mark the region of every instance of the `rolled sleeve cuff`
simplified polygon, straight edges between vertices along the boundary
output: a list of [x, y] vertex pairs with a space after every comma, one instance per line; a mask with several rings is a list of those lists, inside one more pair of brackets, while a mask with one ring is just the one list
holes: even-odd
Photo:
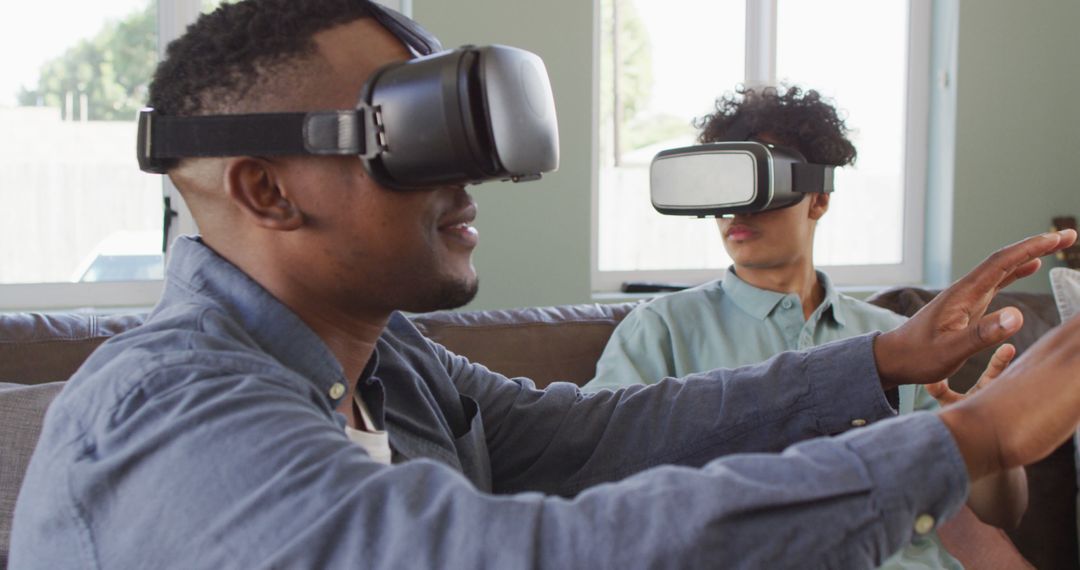
[[909, 524], [908, 528], [896, 528], [889, 531], [919, 535], [927, 534], [956, 513], [966, 499], [969, 491], [969, 481], [965, 463], [951, 433], [935, 412], [918, 412], [880, 424], [868, 430], [854, 430], [839, 437], [863, 462], [878, 491], [875, 495], [875, 507], [881, 512], [908, 512], [908, 517], [884, 517], [893, 524]]

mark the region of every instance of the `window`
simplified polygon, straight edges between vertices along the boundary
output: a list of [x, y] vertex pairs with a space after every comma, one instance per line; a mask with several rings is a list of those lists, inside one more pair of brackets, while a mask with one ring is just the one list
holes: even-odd
[[[146, 307], [155, 303], [162, 289], [164, 242], [197, 230], [177, 192], [164, 177], [145, 174], [138, 170], [134, 150], [137, 110], [145, 104], [147, 87], [163, 46], [179, 35], [200, 12], [215, 9], [223, 0], [100, 0], [93, 2], [42, 0], [21, 4], [17, 15], [0, 21], [0, 138], [0, 310], [39, 310], [86, 307]], [[177, 213], [165, 239], [163, 196]], [[382, 3], [409, 14], [412, 0], [386, 0]]]
[[0, 65], [6, 70], [0, 80], [0, 202], [0, 310], [41, 309], [98, 305], [151, 305], [160, 292], [163, 271], [162, 238], [162, 183], [160, 178], [139, 172], [133, 150], [136, 111], [145, 104], [147, 87], [158, 58], [159, 31], [183, 29], [167, 22], [185, 8], [192, 17], [201, 6], [198, 0], [167, 1], [161, 14], [153, 0], [106, 0], [88, 3], [43, 0], [20, 5], [19, 16], [0, 22]]
[[832, 99], [845, 115], [859, 153], [858, 165], [837, 170], [837, 194], [817, 230], [814, 261], [842, 285], [871, 285], [920, 281], [922, 266], [922, 208], [924, 191], [929, 49], [929, 2], [925, 0], [885, 0], [869, 3], [852, 0], [824, 0], [812, 3], [794, 0], [599, 0], [600, 15], [597, 141], [593, 241], [593, 291], [616, 291], [623, 280], [643, 280], [696, 283], [715, 278], [729, 262], [713, 220], [659, 215], [649, 204], [648, 165], [658, 150], [696, 143], [691, 121], [712, 111], [715, 98], [741, 84], [751, 86], [786, 84], [815, 89]]

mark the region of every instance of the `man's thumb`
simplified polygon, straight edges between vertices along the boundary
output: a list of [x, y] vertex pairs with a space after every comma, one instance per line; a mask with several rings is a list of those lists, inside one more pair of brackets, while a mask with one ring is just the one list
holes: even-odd
[[1023, 317], [1021, 312], [1013, 307], [1006, 307], [982, 317], [973, 329], [972, 340], [974, 345], [972, 353], [978, 352], [984, 349], [998, 344], [1006, 340], [1018, 331], [1023, 326]]

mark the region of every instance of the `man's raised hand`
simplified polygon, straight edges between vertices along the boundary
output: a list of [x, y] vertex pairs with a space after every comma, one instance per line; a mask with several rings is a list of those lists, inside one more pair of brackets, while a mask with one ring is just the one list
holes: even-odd
[[1047, 456], [1073, 434], [1080, 423], [1080, 315], [1067, 321], [1046, 334], [995, 379], [976, 393], [939, 412], [941, 419], [954, 435], [973, 481], [993, 472], [1030, 464]]
[[1010, 306], [986, 315], [987, 307], [995, 294], [1018, 279], [1031, 275], [1039, 269], [1041, 262], [1039, 258], [1070, 246], [1077, 240], [1077, 234], [1072, 229], [1031, 237], [998, 250], [962, 278], [939, 294], [910, 319], [898, 328], [878, 336], [874, 344], [874, 354], [883, 387], [887, 389], [903, 384], [927, 384], [951, 376], [971, 355], [1005, 340], [1021, 328], [1023, 320], [1020, 311]]

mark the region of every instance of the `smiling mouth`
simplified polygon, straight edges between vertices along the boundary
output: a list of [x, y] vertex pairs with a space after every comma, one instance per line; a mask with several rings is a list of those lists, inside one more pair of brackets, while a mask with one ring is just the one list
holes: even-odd
[[439, 225], [438, 229], [440, 234], [446, 237], [452, 242], [469, 249], [475, 248], [478, 243], [478, 230], [472, 225], [475, 220], [477, 211], [475, 205], [471, 204], [453, 215], [448, 217], [445, 222]]
[[469, 249], [475, 248], [478, 244], [479, 237], [477, 229], [467, 222], [463, 222], [442, 226], [439, 229], [440, 234], [448, 238], [448, 241]]

